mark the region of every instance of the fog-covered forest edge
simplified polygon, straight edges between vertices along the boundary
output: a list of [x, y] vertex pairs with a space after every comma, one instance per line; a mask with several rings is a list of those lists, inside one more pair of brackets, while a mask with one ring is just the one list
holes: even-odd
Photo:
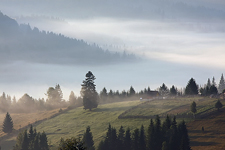
[[123, 53], [115, 52], [109, 52], [108, 50], [104, 50], [95, 44], [90, 45], [81, 39], [76, 39], [67, 37], [61, 34], [56, 34], [52, 32], [44, 31], [40, 31], [37, 27], [31, 28], [29, 24], [18, 24], [14, 19], [10, 18], [2, 13], [0, 13], [0, 48], [1, 54], [0, 58], [2, 63], [13, 62], [18, 61], [22, 61], [34, 63], [55, 64], [80, 65], [103, 65], [113, 63], [126, 62], [130, 61], [134, 62], [138, 59], [132, 54], [128, 54], [124, 51]]

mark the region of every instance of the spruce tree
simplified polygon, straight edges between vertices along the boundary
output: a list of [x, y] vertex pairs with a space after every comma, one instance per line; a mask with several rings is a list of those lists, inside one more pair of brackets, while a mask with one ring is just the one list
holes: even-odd
[[6, 133], [11, 133], [13, 130], [13, 122], [11, 117], [9, 113], [7, 112], [3, 123], [3, 127], [2, 131]]
[[215, 109], [216, 107], [219, 112], [219, 109], [223, 107], [223, 105], [220, 101], [219, 99], [215, 104]]
[[139, 150], [140, 149], [139, 138], [139, 129], [135, 129], [132, 136], [132, 149], [135, 150]]
[[139, 142], [139, 146], [140, 150], [146, 150], [146, 143], [145, 139], [146, 139], [144, 131], [144, 127], [142, 124], [140, 131]]
[[178, 129], [178, 137], [180, 140], [179, 145], [180, 143], [180, 150], [188, 150], [192, 149], [190, 147], [190, 143], [188, 133], [186, 126], [185, 121], [183, 121], [179, 124]]
[[86, 129], [86, 131], [83, 136], [82, 142], [84, 143], [84, 148], [85, 146], [87, 150], [95, 150], [94, 145], [94, 143], [92, 133], [90, 129], [90, 127], [89, 125]]
[[40, 133], [40, 146], [41, 150], [49, 150], [48, 142], [47, 137], [44, 131], [43, 131], [41, 135]]
[[125, 149], [126, 150], [131, 150], [131, 145], [132, 143], [130, 130], [128, 127], [125, 133], [124, 145]]
[[154, 136], [155, 140], [155, 148], [153, 149], [157, 150], [161, 150], [162, 146], [163, 138], [162, 134], [161, 125], [160, 117], [157, 115], [155, 121], [155, 128], [154, 126], [155, 132]]
[[29, 141], [27, 133], [27, 131], [26, 129], [23, 133], [23, 138], [22, 142], [21, 147], [22, 150], [28, 150], [29, 148]]
[[193, 101], [191, 105], [191, 111], [193, 114], [193, 115], [195, 119], [195, 114], [197, 111], [196, 107], [196, 103]]
[[92, 110], [93, 108], [97, 108], [98, 104], [98, 95], [95, 88], [96, 84], [95, 86], [94, 81], [96, 79], [94, 75], [93, 75], [91, 71], [90, 71], [86, 74], [86, 78], [83, 82], [82, 87], [81, 94], [83, 98], [83, 105], [85, 110], [87, 109]]
[[192, 78], [191, 78], [188, 83], [185, 89], [185, 95], [197, 95], [198, 93], [198, 87], [194, 79]]
[[151, 118], [150, 122], [147, 132], [147, 146], [148, 150], [154, 150], [155, 144], [155, 136], [154, 138], [155, 132], [154, 123], [152, 119]]
[[218, 87], [218, 92], [221, 93], [222, 93], [222, 92], [225, 88], [225, 83], [223, 74], [222, 73], [221, 77]]
[[124, 137], [125, 139], [124, 135], [125, 131], [123, 128], [123, 126], [121, 126], [119, 130], [118, 137], [118, 150], [124, 150], [125, 149], [124, 142]]

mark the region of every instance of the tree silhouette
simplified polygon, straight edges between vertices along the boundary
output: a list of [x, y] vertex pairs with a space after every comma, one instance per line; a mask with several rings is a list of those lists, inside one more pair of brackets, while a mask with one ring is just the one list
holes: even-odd
[[11, 117], [9, 113], [7, 112], [3, 123], [3, 127], [2, 131], [6, 133], [11, 133], [13, 130], [13, 122]]
[[197, 111], [196, 107], [196, 103], [193, 101], [191, 105], [191, 111], [193, 114], [193, 115], [195, 119], [195, 114]]
[[88, 109], [90, 110], [94, 108], [97, 108], [98, 104], [97, 99], [98, 101], [98, 95], [95, 88], [96, 84], [95, 86], [94, 81], [96, 79], [94, 75], [93, 75], [91, 71], [89, 71], [86, 75], [86, 79], [84, 80], [82, 85], [81, 94], [83, 97], [83, 105], [85, 110]]
[[86, 129], [86, 131], [83, 136], [82, 142], [84, 143], [84, 148], [85, 146], [87, 150], [95, 150], [94, 145], [93, 137], [91, 131], [90, 132], [90, 127], [89, 125]]
[[225, 82], [223, 74], [222, 73], [221, 78], [218, 86], [218, 90], [220, 94], [225, 88]]
[[219, 112], [220, 107], [221, 109], [223, 107], [223, 105], [220, 101], [219, 99], [215, 104], [215, 108], [217, 108]]
[[191, 78], [188, 83], [185, 90], [185, 95], [197, 95], [198, 93], [198, 87], [194, 79], [192, 78]]

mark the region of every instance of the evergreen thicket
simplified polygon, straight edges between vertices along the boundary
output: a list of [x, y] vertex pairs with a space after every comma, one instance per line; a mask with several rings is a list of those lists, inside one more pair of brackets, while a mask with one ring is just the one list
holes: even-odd
[[168, 150], [190, 150], [190, 144], [189, 140], [188, 133], [185, 122], [183, 121], [177, 126], [176, 118], [174, 116], [173, 120], [171, 120], [168, 115], [166, 119], [161, 126], [161, 121], [159, 117], [160, 116], [157, 116], [154, 123], [152, 119], [151, 119], [147, 132], [145, 132], [143, 124], [140, 129], [135, 129], [131, 135], [129, 127], [126, 131], [125, 136], [124, 135], [124, 131], [121, 126], [118, 134], [115, 133], [117, 133], [115, 128], [113, 128], [109, 123], [108, 131], [107, 131], [105, 139], [101, 141], [98, 147], [98, 150], [112, 150], [116, 149], [131, 150], [163, 150], [161, 149]]
[[2, 131], [6, 133], [11, 133], [13, 130], [13, 122], [11, 117], [9, 113], [7, 111], [3, 124]]
[[19, 133], [17, 137], [16, 144], [13, 148], [13, 150], [49, 150], [49, 147], [47, 137], [44, 131], [42, 133], [38, 132], [37, 134], [36, 129], [33, 129], [32, 125], [31, 125], [28, 132], [25, 130]]

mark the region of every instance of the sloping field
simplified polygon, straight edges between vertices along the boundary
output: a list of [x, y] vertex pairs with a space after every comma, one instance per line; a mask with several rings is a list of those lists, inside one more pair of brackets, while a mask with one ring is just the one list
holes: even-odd
[[36, 127], [37, 131], [45, 131], [51, 144], [53, 144], [52, 150], [57, 146], [59, 141], [61, 137], [65, 138], [76, 137], [76, 138], [81, 137], [85, 131], [87, 126], [91, 126], [91, 132], [92, 132], [95, 144], [96, 146], [101, 141], [103, 136], [105, 136], [109, 123], [118, 130], [122, 124], [125, 129], [130, 126], [131, 130], [137, 127], [140, 128], [141, 125], [148, 126], [150, 121], [146, 119], [118, 119], [119, 115], [126, 110], [131, 108], [141, 103], [140, 101], [129, 101], [125, 102], [120, 102], [109, 104], [99, 105], [97, 109], [91, 111], [85, 110], [81, 107], [71, 110], [61, 115], [46, 121], [40, 124]]
[[[58, 114], [59, 110], [60, 109], [57, 109], [49, 111], [44, 111], [33, 113], [11, 113], [9, 112], [11, 117], [13, 121], [14, 127], [14, 132], [8, 135], [1, 131], [0, 129], [0, 144], [3, 150], [9, 150], [15, 143], [15, 141], [20, 129], [24, 129], [26, 127], [30, 124], [35, 124], [33, 123], [37, 122], [41, 120], [44, 120], [48, 118], [50, 118], [55, 115]], [[0, 117], [1, 127], [5, 117], [5, 113], [1, 113], [3, 114], [0, 114]]]
[[[188, 126], [191, 143], [193, 150], [202, 150], [198, 147], [205, 147], [204, 150], [210, 149], [215, 149], [215, 147], [224, 148], [223, 142], [218, 142], [221, 138], [225, 139], [225, 117], [225, 113], [220, 113], [218, 118], [214, 106], [216, 99], [205, 99], [198, 97], [193, 98], [186, 98], [172, 99], [156, 100], [148, 102], [130, 101], [99, 105], [98, 108], [91, 111], [85, 110], [81, 107], [65, 112], [53, 118], [44, 120], [44, 121], [34, 125], [39, 132], [45, 131], [48, 137], [49, 144], [51, 145], [51, 150], [56, 148], [61, 137], [66, 138], [77, 137], [75, 138], [81, 137], [85, 131], [87, 126], [90, 125], [96, 147], [103, 138], [105, 136], [109, 123], [118, 130], [122, 124], [126, 130], [127, 126], [132, 130], [139, 128], [143, 124], [146, 130], [151, 120], [144, 118], [126, 118], [118, 119], [118, 115], [130, 113], [131, 116], [150, 115], [158, 115], [167, 114], [175, 115], [181, 113], [190, 113], [190, 105], [194, 100], [197, 104], [197, 111], [201, 119], [188, 123]], [[11, 114], [13, 121], [14, 119], [15, 129], [20, 129], [18, 128], [26, 126], [30, 123], [32, 124], [35, 122], [44, 118], [48, 118], [57, 113], [59, 109], [48, 112], [44, 112], [19, 115]], [[9, 150], [15, 144], [16, 134], [14, 136], [10, 136], [2, 140], [0, 144], [2, 148]], [[194, 118], [181, 118], [177, 120], [178, 122], [183, 119], [187, 122]], [[203, 134], [200, 130], [203, 125], [206, 131]], [[5, 113], [1, 118], [3, 123]], [[7, 143], [11, 147], [4, 147]], [[225, 101], [220, 101], [224, 104], [225, 104]], [[220, 130], [224, 125], [224, 129]]]
[[[192, 122], [189, 122], [187, 125], [191, 142], [192, 150], [225, 150], [225, 108], [223, 111], [216, 113], [213, 114], [208, 116], [203, 119], [199, 119]], [[204, 127], [204, 132], [202, 132], [202, 127]]]
[[123, 113], [120, 117], [121, 118], [155, 118], [156, 114], [163, 118], [164, 117], [168, 114], [171, 115], [176, 115], [178, 119], [179, 118], [192, 118], [192, 114], [190, 111], [190, 105], [194, 100], [197, 104], [197, 111], [196, 116], [201, 116], [202, 114], [210, 112], [215, 110], [214, 106], [216, 101], [216, 99], [205, 98], [199, 97], [185, 98], [187, 97], [178, 97], [180, 98], [168, 99], [157, 99], [145, 102], [144, 103], [139, 105], [131, 110], [129, 110]]

